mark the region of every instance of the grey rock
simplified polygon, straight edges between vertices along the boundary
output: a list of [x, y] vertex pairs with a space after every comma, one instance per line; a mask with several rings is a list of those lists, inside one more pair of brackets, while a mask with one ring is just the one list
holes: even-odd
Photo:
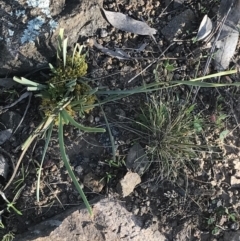
[[142, 206], [140, 210], [140, 214], [141, 216], [147, 212], [147, 207], [146, 206]]
[[126, 160], [126, 167], [131, 170], [132, 170], [137, 173], [141, 176], [148, 167], [149, 167], [150, 163], [146, 154], [144, 150], [141, 145], [137, 143], [131, 147], [128, 153]]
[[80, 165], [79, 165], [75, 167], [75, 171], [79, 174], [77, 175], [81, 175], [83, 173], [83, 169], [85, 169]]
[[94, 119], [97, 124], [100, 120], [100, 117], [96, 116]]
[[240, 231], [234, 231], [236, 232], [231, 231], [233, 232], [225, 232], [224, 234], [223, 241], [239, 241], [240, 233]]
[[172, 19], [167, 26], [162, 29], [162, 34], [170, 41], [171, 41], [179, 35], [183, 33], [183, 32], [187, 30], [190, 31], [192, 28], [192, 23], [195, 19], [195, 15], [193, 11], [189, 9], [186, 10]]
[[2, 87], [6, 89], [8, 89], [12, 87], [16, 84], [15, 80], [14, 82], [12, 78], [0, 78], [0, 87]]
[[240, 187], [240, 178], [238, 178], [235, 176], [231, 176], [231, 181], [230, 179], [231, 185], [232, 187], [236, 188]]
[[0, 176], [4, 177], [6, 180], [6, 178], [8, 174], [9, 166], [5, 158], [0, 154]]
[[174, 0], [174, 8], [176, 8], [181, 7], [184, 2], [184, 0]]
[[100, 33], [101, 38], [104, 38], [108, 36], [108, 33], [106, 29], [102, 29], [101, 28]]
[[139, 211], [139, 208], [135, 207], [135, 209], [134, 207], [132, 211], [134, 215], [138, 215]]
[[7, 130], [0, 131], [0, 145], [1, 145], [10, 138], [12, 133], [12, 129], [5, 129]]
[[13, 129], [15, 129], [18, 125], [21, 120], [22, 117], [16, 112], [12, 111], [8, 111], [4, 113], [0, 116], [0, 120], [5, 127], [6, 125], [6, 128]]
[[238, 230], [239, 228], [239, 223], [236, 222], [231, 224], [231, 229], [234, 230]]
[[139, 175], [136, 173], [128, 172], [124, 177], [124, 178], [120, 180], [120, 182], [117, 187], [118, 192], [124, 197], [125, 197], [131, 194], [136, 186], [140, 183], [141, 183], [141, 179]]
[[102, 0], [97, 0], [89, 1], [87, 0], [71, 2], [63, 0], [55, 2], [56, 1], [15, 1], [12, 5], [6, 1], [0, 0], [0, 14], [3, 25], [0, 31], [0, 74], [5, 75], [11, 73], [24, 72], [28, 72], [44, 66], [48, 66], [48, 64], [56, 54], [57, 38], [60, 28], [65, 28], [65, 36], [68, 36], [68, 45], [72, 47], [78, 40], [80, 36], [87, 37], [96, 35], [97, 29], [106, 27], [108, 23], [106, 21], [102, 16], [99, 6], [102, 6]]
[[120, 202], [113, 201], [108, 199], [104, 199], [93, 204], [93, 216], [91, 217], [83, 206], [78, 207], [68, 210], [61, 214], [56, 216], [33, 227], [26, 233], [21, 235], [16, 236], [16, 240], [21, 241], [67, 241], [71, 240], [92, 241], [103, 241], [107, 240], [112, 241], [146, 241], [144, 240], [153, 241], [168, 241], [158, 230], [158, 223], [150, 225], [147, 229], [142, 228], [143, 224], [143, 220], [139, 217], [135, 216], [126, 210], [124, 206], [122, 206]]

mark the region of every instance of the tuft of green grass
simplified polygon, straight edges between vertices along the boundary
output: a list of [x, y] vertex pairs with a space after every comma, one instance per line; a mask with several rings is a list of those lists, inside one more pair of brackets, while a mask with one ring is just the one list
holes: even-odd
[[157, 170], [158, 170], [161, 180], [166, 179], [175, 182], [181, 173], [182, 175], [190, 168], [194, 170], [195, 168], [192, 161], [195, 158], [199, 157], [201, 151], [207, 151], [207, 145], [196, 145], [196, 136], [200, 134], [203, 129], [204, 121], [200, 115], [196, 115], [193, 113], [195, 105], [191, 105], [181, 104], [177, 101], [172, 100], [164, 102], [160, 100], [153, 95], [149, 102], [142, 108], [141, 113], [136, 120], [137, 128], [141, 130], [144, 135], [141, 136], [141, 143], [145, 145], [145, 151], [151, 163], [158, 166]]

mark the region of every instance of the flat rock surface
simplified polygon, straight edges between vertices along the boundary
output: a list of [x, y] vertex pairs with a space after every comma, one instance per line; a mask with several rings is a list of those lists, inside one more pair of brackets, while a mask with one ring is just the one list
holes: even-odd
[[99, 6], [102, 6], [102, 0], [86, 1], [52, 1], [51, 5], [49, 1], [22, 1], [0, 1], [0, 16], [1, 20], [0, 31], [0, 75], [2, 76], [11, 73], [17, 73], [21, 68], [21, 73], [46, 66], [55, 55], [56, 39], [60, 28], [65, 28], [65, 34], [69, 36], [68, 44], [71, 46], [78, 41], [80, 35], [83, 37], [91, 36], [96, 34], [97, 29], [104, 27], [107, 23], [101, 14]]
[[116, 241], [120, 240], [133, 241], [166, 241], [167, 239], [159, 232], [157, 223], [145, 229], [143, 228], [145, 220], [135, 216], [126, 210], [125, 208], [120, 202], [107, 199], [103, 199], [93, 205], [93, 217], [90, 217], [86, 209], [82, 207], [76, 207], [41, 223], [34, 227], [27, 233], [17, 236], [15, 240], [22, 241], [67, 241], [71, 240], [92, 241], [102, 241], [107, 240]]

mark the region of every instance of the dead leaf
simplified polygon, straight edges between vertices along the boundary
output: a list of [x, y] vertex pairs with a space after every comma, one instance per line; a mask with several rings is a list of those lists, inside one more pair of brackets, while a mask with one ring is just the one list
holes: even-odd
[[205, 38], [211, 33], [213, 26], [211, 19], [210, 19], [206, 14], [201, 22], [197, 35], [196, 40], [199, 41], [204, 39]]
[[150, 164], [150, 162], [144, 150], [140, 144], [139, 143], [135, 143], [130, 149], [127, 156], [126, 163], [126, 167], [131, 170], [132, 169], [141, 176], [148, 168]]
[[117, 58], [121, 60], [130, 60], [131, 58], [127, 53], [120, 49], [116, 49], [116, 51], [108, 49], [109, 48], [104, 47], [96, 42], [94, 39], [90, 39], [92, 40], [89, 40], [93, 46], [94, 46], [104, 53], [112, 57], [113, 57]]
[[144, 35], [151, 35], [149, 36], [156, 34], [157, 30], [148, 26], [147, 24], [141, 21], [135, 20], [132, 18], [124, 14], [117, 12], [105, 11], [107, 10], [102, 9], [109, 23], [116, 28], [121, 30], [123, 31], [130, 32], [135, 34]]
[[[239, 32], [237, 28], [238, 25], [239, 27], [240, 21], [240, 0], [236, 1], [236, 6], [235, 4], [232, 8], [231, 3], [232, 1], [230, 1], [222, 0], [219, 9], [219, 21], [221, 21], [227, 14], [227, 18], [222, 28], [218, 41], [216, 45], [217, 50], [214, 56], [214, 60], [215, 68], [219, 71], [221, 71], [227, 69], [232, 58], [235, 52], [237, 45], [239, 36]], [[228, 14], [228, 12], [230, 8], [230, 12]]]

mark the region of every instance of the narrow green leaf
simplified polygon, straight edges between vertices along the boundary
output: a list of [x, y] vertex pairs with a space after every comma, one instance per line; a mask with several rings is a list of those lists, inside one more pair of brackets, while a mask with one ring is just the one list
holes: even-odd
[[19, 187], [19, 189], [15, 195], [12, 202], [15, 203], [20, 196], [21, 192], [22, 192], [26, 185], [25, 183], [20, 189]]
[[45, 87], [47, 86], [39, 86], [35, 87], [27, 87], [27, 90], [30, 91], [39, 91], [47, 88]]
[[230, 83], [211, 83], [198, 81], [194, 82], [190, 81], [172, 81], [169, 83], [174, 83], [176, 84], [192, 86], [205, 87], [212, 88], [217, 87], [234, 86], [240, 86], [240, 82]]
[[91, 89], [86, 95], [91, 95], [95, 94], [98, 90], [98, 88], [93, 88], [95, 89]]
[[50, 70], [54, 73], [56, 74], [58, 72], [56, 70], [50, 62], [49, 64]]
[[41, 162], [39, 168], [37, 182], [36, 192], [37, 202], [39, 202], [39, 194], [40, 186], [40, 182], [42, 167], [44, 160], [47, 150], [50, 140], [52, 133], [53, 127], [53, 123], [52, 121], [47, 131], [47, 135], [45, 143], [44, 148], [42, 155]]
[[222, 141], [226, 138], [229, 133], [229, 130], [225, 130], [221, 132], [219, 136], [219, 139]]
[[67, 116], [66, 117], [65, 112], [62, 112], [61, 115], [63, 119], [64, 123], [64, 124], [68, 125], [69, 124], [69, 120]]
[[66, 154], [65, 149], [63, 135], [63, 126], [61, 114], [59, 114], [59, 128], [58, 130], [59, 144], [61, 156], [63, 160], [65, 166], [67, 170], [69, 175], [72, 180], [84, 203], [90, 215], [92, 215], [92, 209], [82, 189], [75, 176], [69, 163], [69, 160]]
[[83, 131], [88, 132], [105, 132], [105, 129], [103, 128], [98, 128], [86, 127], [77, 122], [68, 114], [66, 110], [63, 109], [60, 113], [62, 114], [60, 115], [65, 115], [65, 118], [67, 118], [71, 124]]
[[101, 105], [100, 106], [101, 110], [103, 114], [104, 119], [106, 123], [107, 128], [110, 139], [112, 151], [113, 159], [114, 162], [116, 162], [116, 147], [114, 141], [114, 137], [113, 137], [111, 129], [107, 118], [103, 109]]
[[20, 84], [31, 87], [35, 87], [42, 86], [44, 87], [44, 85], [38, 83], [27, 79], [23, 77], [21, 77], [21, 79], [15, 76], [13, 78], [14, 81]]
[[72, 57], [72, 67], [74, 62], [74, 57], [76, 53], [76, 52], [80, 55], [82, 51], [83, 47], [81, 44], [81, 46], [77, 43], [75, 46]]
[[76, 85], [77, 81], [76, 83], [76, 79], [72, 80], [65, 84], [66, 87], [69, 88], [70, 88]]
[[231, 213], [230, 215], [229, 213], [229, 219], [230, 219], [234, 222], [236, 222], [236, 214], [235, 213]]

